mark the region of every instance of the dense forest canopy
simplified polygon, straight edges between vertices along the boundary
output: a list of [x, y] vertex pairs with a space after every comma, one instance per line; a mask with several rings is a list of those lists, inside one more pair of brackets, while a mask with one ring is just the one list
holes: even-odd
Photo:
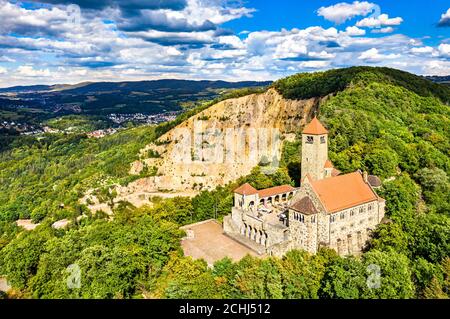
[[[279, 170], [274, 175], [265, 175], [258, 166], [247, 176], [212, 191], [203, 191], [193, 198], [154, 199], [153, 207], [136, 208], [127, 203], [114, 206], [114, 221], [109, 221], [101, 214], [93, 216], [77, 201], [88, 187], [104, 188], [113, 183], [125, 184], [134, 178], [127, 175], [129, 164], [136, 158], [139, 149], [188, 117], [212, 105], [207, 103], [179, 117], [175, 122], [153, 127], [130, 128], [99, 140], [89, 140], [83, 134], [47, 135], [38, 139], [31, 137], [17, 139], [0, 154], [0, 275], [6, 275], [14, 288], [11, 297], [57, 298], [131, 298], [152, 297], [175, 298], [448, 298], [450, 294], [450, 106], [450, 88], [401, 71], [385, 68], [357, 67], [310, 74], [299, 74], [277, 81], [272, 86], [287, 98], [296, 99], [324, 96], [318, 115], [330, 132], [330, 158], [338, 169], [345, 172], [361, 169], [380, 176], [384, 183], [378, 193], [386, 199], [387, 221], [377, 227], [362, 256], [341, 258], [333, 251], [324, 248], [315, 256], [302, 251], [292, 251], [282, 258], [262, 259], [247, 257], [236, 263], [226, 258], [209, 267], [204, 261], [183, 257], [178, 240], [184, 235], [178, 230], [181, 225], [229, 214], [232, 204], [232, 188], [247, 181], [258, 189], [289, 183], [297, 186], [300, 173], [300, 143], [285, 141]], [[65, 283], [70, 273], [66, 268], [76, 263], [84, 276], [79, 290], [68, 289]], [[29, 217], [42, 224], [29, 233], [15, 226], [14, 220]], [[380, 289], [368, 288], [367, 281], [371, 274], [371, 265], [376, 265], [381, 269]], [[67, 230], [54, 230], [50, 226], [53, 221], [65, 217], [73, 218], [73, 222]], [[75, 218], [82, 214], [88, 216], [80, 220]]]

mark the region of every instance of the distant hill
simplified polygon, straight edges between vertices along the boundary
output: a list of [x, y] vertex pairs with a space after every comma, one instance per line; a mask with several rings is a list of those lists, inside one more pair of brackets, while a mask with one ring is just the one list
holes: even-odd
[[205, 90], [208, 89], [229, 89], [270, 85], [271, 81], [260, 82], [254, 81], [227, 82], [225, 81], [210, 81], [204, 80], [198, 81], [166, 79], [161, 80], [141, 81], [115, 82], [84, 82], [76, 84], [37, 85], [27, 86], [16, 86], [4, 88], [0, 88], [0, 93], [18, 93], [68, 91], [71, 94], [80, 94], [117, 91], [126, 92], [138, 91], [145, 92], [151, 92], [152, 90], [165, 89]]
[[446, 75], [448, 76], [425, 76], [425, 78], [432, 81], [437, 83], [448, 84], [450, 85], [450, 75]]
[[119, 82], [86, 82], [73, 85], [66, 85], [62, 84], [52, 85], [18, 86], [0, 89], [0, 118], [8, 117], [17, 120], [31, 120], [36, 119], [41, 120], [68, 114], [106, 115], [112, 113], [138, 113], [153, 114], [181, 110], [183, 104], [195, 102], [201, 100], [210, 100], [229, 90], [270, 85], [272, 82], [260, 82], [250, 81], [236, 82], [214, 81], [166, 80], [156, 80], [154, 81]]

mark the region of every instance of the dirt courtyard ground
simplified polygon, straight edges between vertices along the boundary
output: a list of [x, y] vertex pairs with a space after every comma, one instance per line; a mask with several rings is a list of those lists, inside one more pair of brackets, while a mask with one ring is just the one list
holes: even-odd
[[182, 240], [181, 244], [185, 255], [198, 259], [203, 258], [207, 263], [211, 265], [216, 261], [229, 256], [234, 262], [239, 260], [248, 254], [254, 256], [258, 256], [257, 253], [229, 237], [224, 234], [221, 224], [214, 220], [208, 220], [202, 222], [182, 227], [182, 229], [186, 231], [187, 237]]

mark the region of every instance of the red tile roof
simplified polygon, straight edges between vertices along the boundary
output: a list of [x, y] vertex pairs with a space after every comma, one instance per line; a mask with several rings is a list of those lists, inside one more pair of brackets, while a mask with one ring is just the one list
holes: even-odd
[[303, 197], [303, 198], [291, 205], [290, 208], [298, 212], [308, 215], [312, 214], [316, 214], [318, 212], [312, 201], [309, 197]]
[[260, 198], [272, 196], [289, 192], [290, 192], [296, 189], [290, 185], [280, 185], [282, 186], [277, 186], [261, 190], [258, 191], [258, 194]]
[[347, 174], [315, 181], [311, 181], [311, 186], [329, 213], [335, 212], [355, 206], [372, 201], [378, 200], [378, 196], [374, 192], [368, 184], [364, 182], [362, 175], [358, 172], [357, 172]]
[[243, 195], [254, 195], [254, 194], [258, 193], [258, 191], [248, 183], [245, 183], [234, 190], [234, 193], [237, 193]]
[[316, 117], [314, 117], [305, 127], [302, 133], [303, 134], [308, 134], [317, 135], [328, 134], [328, 132]]

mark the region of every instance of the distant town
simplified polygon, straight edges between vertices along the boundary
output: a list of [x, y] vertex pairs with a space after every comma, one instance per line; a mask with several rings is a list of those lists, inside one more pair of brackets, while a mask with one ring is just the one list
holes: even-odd
[[158, 124], [164, 122], [171, 121], [175, 119], [177, 115], [181, 113], [181, 111], [172, 111], [168, 112], [161, 113], [148, 115], [148, 114], [139, 113], [125, 114], [117, 114], [113, 113], [108, 115], [108, 119], [117, 124], [121, 124], [123, 123], [130, 122], [144, 124]]
[[[119, 130], [123, 128], [122, 125], [126, 123], [132, 123], [140, 125], [151, 125], [174, 120], [181, 111], [172, 111], [163, 113], [153, 114], [134, 113], [128, 114], [115, 114], [117, 113], [110, 114], [106, 117], [116, 126], [105, 129], [96, 130], [91, 132], [87, 132], [88, 137], [93, 138], [99, 138], [116, 133]], [[55, 134], [62, 133], [72, 133], [76, 131], [76, 127], [70, 127], [64, 130], [60, 130], [41, 123], [41, 125], [33, 125], [25, 122], [13, 121], [0, 121], [0, 131], [1, 129], [16, 131], [21, 135], [37, 135], [45, 133]]]

